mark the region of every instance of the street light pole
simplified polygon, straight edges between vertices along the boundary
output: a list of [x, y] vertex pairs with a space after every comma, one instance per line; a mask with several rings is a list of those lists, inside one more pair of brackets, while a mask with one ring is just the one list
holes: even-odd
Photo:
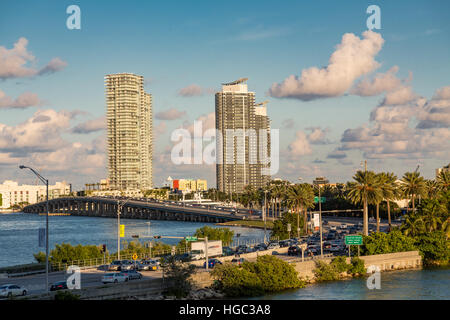
[[22, 165], [19, 166], [20, 170], [21, 169], [29, 168], [46, 186], [46, 238], [46, 292], [48, 295], [49, 289], [49, 183], [48, 179], [43, 178], [40, 174], [33, 169], [33, 168]]
[[264, 242], [265, 244], [267, 240], [266, 233], [266, 227], [267, 211], [267, 206], [266, 204], [267, 198], [266, 196], [268, 191], [266, 189], [264, 192], [265, 196], [264, 203], [264, 220], [263, 218], [264, 222]]
[[117, 228], [118, 234], [117, 233], [118, 238], [117, 249], [118, 256], [118, 260], [120, 260], [120, 215], [123, 207], [128, 201], [127, 199], [121, 206], [120, 201], [119, 199], [117, 202], [117, 220], [118, 230]]
[[320, 240], [321, 254], [321, 258], [323, 258], [323, 243], [322, 228], [322, 224], [321, 207], [321, 197], [320, 188], [320, 184], [318, 185], [319, 191], [319, 213], [320, 235]]

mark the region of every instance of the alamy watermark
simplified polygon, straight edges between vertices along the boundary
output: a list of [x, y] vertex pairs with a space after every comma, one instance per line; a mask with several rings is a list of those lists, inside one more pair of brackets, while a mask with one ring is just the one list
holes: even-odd
[[71, 5], [67, 7], [66, 12], [66, 13], [71, 15], [66, 19], [66, 25], [69, 30], [77, 29], [81, 29], [81, 10], [79, 6], [77, 5]]
[[208, 129], [203, 132], [203, 125], [201, 121], [194, 121], [193, 132], [183, 128], [175, 129], [171, 135], [171, 141], [175, 143], [171, 151], [171, 162], [177, 165], [184, 164], [249, 164], [261, 165], [261, 174], [266, 175], [273, 175], [277, 173], [279, 169], [279, 129], [262, 129], [258, 130], [252, 129], [226, 129], [224, 133], [217, 129]]
[[377, 289], [381, 289], [381, 275], [379, 266], [371, 265], [367, 268], [367, 274], [371, 274], [368, 278], [366, 282], [366, 285], [369, 290]]

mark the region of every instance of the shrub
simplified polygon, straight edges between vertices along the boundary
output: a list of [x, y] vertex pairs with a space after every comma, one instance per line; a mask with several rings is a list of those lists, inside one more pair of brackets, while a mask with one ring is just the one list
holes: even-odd
[[302, 286], [302, 282], [298, 278], [296, 270], [288, 263], [274, 256], [268, 255], [258, 256], [256, 263], [245, 263], [242, 267], [257, 275], [265, 292], [275, 292], [293, 288], [298, 288]]
[[353, 275], [362, 275], [366, 273], [366, 269], [363, 260], [357, 257], [353, 257], [351, 260], [351, 267], [349, 268], [349, 272]]
[[173, 256], [171, 256], [161, 265], [168, 281], [169, 285], [166, 291], [170, 295], [174, 295], [178, 298], [186, 297], [189, 293], [192, 287], [192, 280], [190, 279], [191, 275], [195, 272], [195, 265], [186, 265], [175, 260]]
[[313, 272], [314, 272], [316, 280], [319, 281], [331, 281], [338, 280], [339, 278], [339, 273], [334, 266], [325, 262], [321, 261], [316, 261], [316, 267]]
[[342, 256], [340, 256], [333, 259], [330, 264], [334, 267], [336, 271], [340, 273], [349, 271], [351, 265], [347, 264], [346, 259], [346, 257]]
[[286, 262], [274, 256], [265, 255], [257, 258], [257, 262], [244, 262], [241, 267], [227, 263], [223, 265], [216, 266], [211, 274], [221, 283], [217, 286], [228, 296], [256, 296], [271, 292], [275, 292], [304, 286], [304, 283], [298, 279], [298, 275], [294, 268]]
[[442, 264], [448, 264], [450, 259], [450, 241], [446, 237], [445, 233], [441, 231], [435, 231], [435, 232], [424, 234], [420, 236], [415, 238], [416, 245], [420, 251], [423, 257], [425, 265]]
[[228, 264], [219, 265], [215, 267], [211, 274], [220, 282], [219, 286], [226, 295], [230, 297], [256, 296], [264, 294], [264, 290], [260, 279], [257, 275], [246, 269], [227, 263]]

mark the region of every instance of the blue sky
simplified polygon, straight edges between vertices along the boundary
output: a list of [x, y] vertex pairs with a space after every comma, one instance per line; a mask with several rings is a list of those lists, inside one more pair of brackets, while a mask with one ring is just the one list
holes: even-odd
[[[0, 108], [0, 123], [12, 127], [24, 122], [39, 109], [48, 109], [87, 112], [70, 121], [71, 126], [101, 117], [105, 112], [103, 76], [110, 73], [129, 72], [143, 75], [148, 82], [145, 89], [152, 94], [154, 114], [172, 108], [186, 112], [186, 117], [166, 122], [167, 130], [156, 141], [157, 152], [162, 152], [169, 143], [170, 132], [181, 125], [214, 111], [214, 98], [212, 94], [190, 97], [179, 96], [179, 90], [193, 84], [206, 88], [219, 89], [221, 83], [247, 76], [249, 89], [256, 92], [257, 101], [269, 99], [268, 112], [274, 128], [281, 128], [280, 149], [285, 150], [294, 140], [298, 131], [308, 132], [309, 127], [327, 128], [327, 139], [333, 143], [313, 145], [311, 153], [295, 157], [290, 170], [281, 169], [279, 176], [293, 180], [300, 176], [309, 181], [317, 174], [327, 175], [333, 181], [349, 180], [364, 156], [360, 149], [346, 150], [347, 165], [328, 158], [328, 154], [339, 147], [344, 131], [368, 124], [371, 111], [383, 100], [383, 95], [361, 96], [348, 94], [310, 101], [269, 96], [268, 91], [273, 83], [280, 83], [291, 75], [300, 75], [302, 70], [312, 67], [325, 68], [345, 33], [352, 33], [360, 38], [366, 29], [366, 7], [374, 3], [381, 8], [381, 30], [376, 30], [385, 41], [375, 59], [381, 66], [367, 76], [385, 72], [398, 65], [397, 78], [404, 79], [412, 72], [410, 84], [416, 94], [430, 99], [437, 89], [450, 85], [450, 2], [443, 1], [284, 1], [280, 3], [271, 1], [229, 1], [225, 2], [203, 1], [38, 1], [2, 1], [0, 5], [0, 46], [10, 50], [21, 36], [28, 40], [27, 48], [37, 59], [30, 64], [40, 68], [57, 56], [68, 64], [58, 72], [36, 77], [19, 77], [0, 80], [0, 90], [14, 99], [24, 92], [36, 93], [41, 100], [41, 105], [22, 109]], [[448, 164], [448, 153], [436, 155], [434, 150], [432, 154], [398, 158], [369, 159], [369, 163], [376, 171], [387, 167], [398, 175], [421, 164], [421, 172], [428, 178], [433, 177], [435, 168]], [[74, 180], [75, 185], [82, 185], [86, 179], [95, 180], [105, 175], [100, 166], [80, 175], [72, 172], [56, 171], [41, 165], [54, 180]], [[66, 29], [66, 8], [73, 3], [81, 8], [81, 30]], [[83, 135], [61, 130], [64, 141], [87, 144], [104, 134], [101, 130]], [[28, 179], [12, 169], [14, 162], [11, 158], [0, 163], [0, 178]], [[174, 174], [162, 170], [155, 161], [155, 183], [159, 185], [164, 176]], [[295, 120], [292, 128], [286, 128], [282, 123], [287, 119]], [[190, 172], [188, 168], [183, 174], [192, 176], [201, 174], [197, 168]], [[214, 184], [214, 170], [209, 170], [205, 177]], [[316, 159], [327, 161], [317, 166], [311, 163]], [[154, 119], [155, 126], [164, 121]]]

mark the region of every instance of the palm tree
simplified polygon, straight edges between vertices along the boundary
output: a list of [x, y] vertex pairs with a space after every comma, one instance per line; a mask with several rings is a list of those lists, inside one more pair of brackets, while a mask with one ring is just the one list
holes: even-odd
[[382, 196], [382, 192], [379, 186], [379, 180], [376, 175], [373, 171], [361, 171], [359, 169], [353, 177], [355, 181], [348, 184], [349, 189], [348, 196], [349, 200], [355, 204], [359, 204], [363, 203], [364, 213], [363, 212], [364, 235], [368, 236], [368, 204], [376, 204]]
[[291, 206], [291, 208], [294, 208], [297, 213], [297, 227], [298, 237], [300, 236], [299, 231], [299, 216], [300, 212], [304, 212], [304, 224], [305, 230], [307, 227], [307, 222], [306, 209], [313, 206], [314, 202], [314, 194], [313, 189], [310, 184], [305, 183], [301, 184], [292, 185], [288, 190], [287, 194], [288, 202]]
[[436, 198], [440, 190], [440, 186], [437, 180], [426, 180], [425, 182], [426, 194], [427, 198], [431, 198], [432, 199]]
[[406, 172], [403, 176], [401, 180], [401, 188], [405, 196], [410, 196], [412, 203], [412, 207], [413, 213], [415, 210], [415, 198], [418, 196], [425, 196], [426, 186], [425, 181], [423, 177], [421, 177], [419, 172]]
[[450, 187], [450, 171], [446, 171], [442, 170], [437, 176], [436, 180], [440, 191], [447, 191]]
[[[399, 195], [399, 190], [396, 180], [397, 182], [397, 176], [393, 173], [386, 173], [382, 172], [381, 174], [380, 172], [380, 185], [382, 193], [383, 198], [387, 203], [388, 216], [388, 220], [389, 230], [391, 229], [391, 222], [390, 205], [390, 201], [397, 199]], [[377, 223], [377, 232], [378, 230], [378, 222]], [[377, 215], [377, 219], [378, 221], [378, 216]], [[377, 210], [378, 212], [378, 207]]]

